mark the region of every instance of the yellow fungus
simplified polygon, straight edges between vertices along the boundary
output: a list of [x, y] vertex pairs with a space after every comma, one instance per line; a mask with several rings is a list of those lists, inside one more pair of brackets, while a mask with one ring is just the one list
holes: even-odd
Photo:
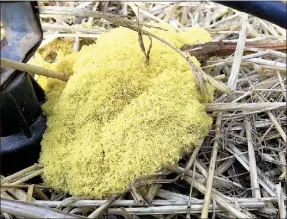
[[[117, 28], [107, 33], [103, 34], [98, 38], [97, 43], [83, 48], [79, 51], [62, 57], [54, 63], [50, 63], [47, 67], [73, 74], [67, 83], [48, 80], [38, 82], [44, 86], [48, 99], [43, 108], [48, 115], [47, 128], [43, 137], [40, 162], [44, 164], [44, 181], [55, 189], [67, 192], [77, 196], [89, 195], [98, 198], [106, 198], [117, 192], [121, 192], [139, 175], [152, 173], [170, 165], [174, 165], [184, 153], [191, 151], [208, 133], [213, 120], [206, 113], [203, 103], [213, 99], [213, 89], [209, 86], [208, 100], [202, 96], [198, 90], [189, 65], [182, 57], [168, 46], [153, 38], [149, 64], [146, 64], [145, 57], [139, 46], [137, 33], [125, 28]], [[178, 33], [172, 29], [166, 31], [151, 29], [147, 29], [179, 48], [185, 43], [194, 44], [200, 42], [207, 42], [212, 39], [206, 31], [197, 27], [183, 33]], [[144, 42], [147, 48], [150, 40], [144, 35]], [[191, 57], [196, 66], [200, 65], [194, 57]]]

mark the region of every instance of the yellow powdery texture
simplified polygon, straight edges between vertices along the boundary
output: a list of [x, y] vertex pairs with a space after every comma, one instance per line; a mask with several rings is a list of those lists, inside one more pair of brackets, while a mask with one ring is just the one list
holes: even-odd
[[[75, 53], [69, 56], [67, 56], [73, 52], [73, 44], [69, 42], [63, 40], [57, 39], [37, 51], [34, 56], [30, 61], [29, 59], [29, 64], [39, 66], [53, 70], [63, 72], [70, 74], [73, 74], [72, 68], [74, 61], [77, 57], [77, 54]], [[44, 90], [46, 94], [46, 99], [49, 100], [47, 104], [44, 105], [44, 112], [49, 115], [53, 109], [55, 103], [60, 95], [66, 84], [67, 83], [56, 79], [50, 78], [43, 76], [36, 75], [35, 78]]]
[[[100, 36], [96, 44], [85, 47], [79, 52], [70, 54], [56, 64], [63, 69], [67, 68], [73, 74], [56, 101], [48, 100], [44, 107], [49, 109], [47, 127], [42, 142], [42, 150], [40, 162], [44, 164], [44, 180], [55, 189], [65, 191], [77, 196], [89, 195], [98, 198], [106, 198], [117, 192], [121, 192], [138, 176], [144, 174], [150, 174], [167, 166], [175, 164], [184, 153], [190, 150], [199, 143], [202, 138], [208, 134], [212, 121], [205, 111], [203, 103], [207, 99], [199, 94], [189, 64], [178, 54], [163, 43], [153, 39], [149, 65], [145, 63], [145, 58], [139, 46], [137, 33], [124, 28], [117, 28]], [[185, 43], [209, 42], [211, 38], [207, 32], [199, 28], [195, 28], [185, 33], [178, 33], [174, 30], [165, 31], [148, 29], [180, 48]], [[209, 87], [209, 101], [212, 100], [213, 90]], [[145, 46], [148, 47], [149, 39], [144, 37]], [[68, 60], [73, 60], [73, 64], [67, 65]], [[192, 58], [197, 66], [200, 66], [196, 59]]]

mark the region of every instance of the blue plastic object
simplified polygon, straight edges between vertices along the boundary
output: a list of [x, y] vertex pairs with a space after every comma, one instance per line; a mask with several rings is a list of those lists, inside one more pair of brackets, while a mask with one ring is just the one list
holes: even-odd
[[235, 9], [255, 16], [273, 23], [281, 27], [286, 29], [287, 27], [287, 20], [286, 3], [279, 1], [216, 1], [216, 2], [221, 4]]

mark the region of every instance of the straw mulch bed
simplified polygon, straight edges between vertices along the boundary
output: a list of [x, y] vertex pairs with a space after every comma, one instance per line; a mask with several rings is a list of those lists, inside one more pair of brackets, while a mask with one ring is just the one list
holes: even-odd
[[[143, 185], [148, 187], [148, 193], [143, 197], [138, 191], [138, 185], [132, 185], [125, 194], [116, 194], [109, 200], [93, 200], [88, 197], [72, 197], [67, 194], [57, 193], [44, 184], [31, 184], [31, 180], [44, 172], [40, 163], [9, 176], [1, 176], [1, 218], [28, 217], [46, 218], [79, 217], [116, 219], [123, 218], [207, 218], [286, 218], [286, 212], [286, 54], [286, 30], [257, 18], [211, 2], [172, 3], [72, 2], [41, 3], [40, 4], [40, 15], [44, 32], [44, 39], [41, 46], [46, 45], [56, 39], [61, 38], [74, 42], [74, 50], [79, 50], [83, 43], [94, 42], [100, 34], [118, 25], [106, 13], [125, 16], [136, 22], [135, 15], [142, 21], [151, 21], [168, 23], [181, 30], [198, 24], [212, 34], [214, 42], [204, 45], [191, 46], [186, 45], [182, 50], [188, 51], [202, 62], [203, 70], [227, 85], [233, 90], [232, 94], [216, 93], [214, 103], [206, 105], [206, 109], [214, 118], [214, 125], [209, 135], [193, 153], [186, 156], [174, 167], [151, 176], [143, 176], [144, 181]], [[89, 10], [94, 12], [80, 14], [81, 10]], [[84, 22], [93, 28], [78, 25]], [[71, 7], [74, 9], [69, 11], [63, 7]]]

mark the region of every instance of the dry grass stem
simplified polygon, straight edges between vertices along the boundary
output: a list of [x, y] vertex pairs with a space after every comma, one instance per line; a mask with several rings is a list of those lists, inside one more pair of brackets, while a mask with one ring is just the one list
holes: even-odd
[[61, 211], [52, 210], [44, 207], [26, 203], [24, 202], [13, 201], [4, 199], [2, 199], [1, 202], [1, 212], [17, 215], [21, 215], [22, 217], [35, 218], [86, 218], [79, 216], [61, 212]]
[[[43, 174], [44, 170], [45, 169], [41, 169], [37, 170], [28, 175], [27, 175], [12, 183], [9, 185], [18, 185], [31, 179], [35, 177]], [[6, 191], [9, 189], [2, 189], [1, 187], [1, 193]]]
[[280, 218], [286, 218], [286, 207], [284, 203], [284, 201], [282, 189], [280, 182], [279, 184], [276, 184], [276, 189], [278, 200], [279, 212]]
[[241, 62], [242, 57], [244, 50], [246, 39], [246, 31], [248, 19], [248, 15], [244, 16], [241, 22], [242, 24], [242, 28], [240, 32], [238, 41], [234, 56], [231, 72], [228, 81], [228, 85], [230, 89], [234, 91], [236, 88], [237, 83], [238, 79], [239, 70]]
[[216, 103], [206, 104], [206, 109], [208, 112], [219, 111], [247, 111], [251, 112], [254, 111], [258, 111], [260, 110], [262, 112], [267, 111], [273, 109], [286, 109], [286, 103], [284, 102], [262, 102], [260, 103]]
[[259, 184], [258, 181], [257, 168], [256, 170], [257, 165], [256, 164], [255, 153], [255, 149], [253, 144], [252, 133], [252, 129], [251, 124], [249, 120], [251, 118], [246, 117], [245, 122], [246, 135], [247, 137], [248, 148], [249, 166], [250, 177], [252, 193], [254, 198], [259, 198], [261, 197]]
[[216, 122], [216, 136], [214, 142], [211, 158], [210, 162], [209, 167], [208, 175], [206, 185], [204, 200], [204, 202], [201, 214], [201, 218], [207, 218], [208, 216], [208, 212], [211, 196], [212, 187], [215, 170], [216, 166], [216, 162], [219, 145], [219, 141], [221, 129], [222, 113], [219, 113]]
[[2, 179], [1, 177], [1, 186], [6, 183], [9, 183], [17, 178], [18, 178], [28, 173], [41, 168], [44, 167], [40, 164], [35, 164], [31, 166], [17, 172], [13, 174]]

